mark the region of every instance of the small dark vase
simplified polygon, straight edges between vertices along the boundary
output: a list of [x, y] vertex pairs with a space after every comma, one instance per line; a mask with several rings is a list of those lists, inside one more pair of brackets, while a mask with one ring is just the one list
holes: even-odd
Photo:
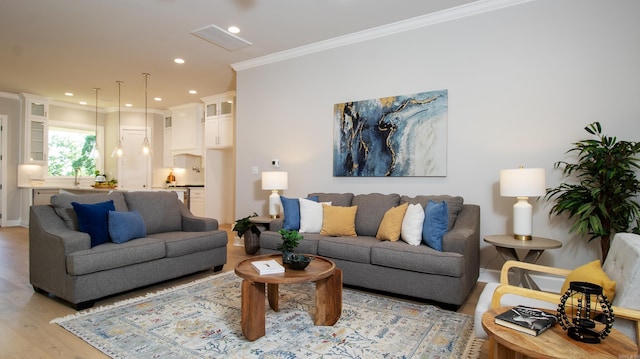
[[251, 255], [257, 253], [260, 248], [260, 243], [259, 234], [255, 233], [251, 230], [247, 230], [243, 235], [244, 239], [245, 253]]
[[284, 264], [288, 264], [290, 263], [290, 259], [291, 257], [294, 253], [290, 251], [287, 251], [283, 250], [282, 253], [282, 263]]

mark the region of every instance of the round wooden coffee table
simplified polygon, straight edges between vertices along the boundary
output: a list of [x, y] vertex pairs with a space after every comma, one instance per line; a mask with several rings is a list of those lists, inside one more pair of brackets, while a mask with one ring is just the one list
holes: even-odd
[[309, 265], [303, 270], [286, 269], [284, 273], [261, 275], [252, 267], [251, 262], [275, 259], [278, 263], [282, 264], [282, 254], [272, 254], [249, 258], [238, 263], [235, 268], [235, 273], [243, 278], [242, 287], [241, 324], [243, 333], [247, 339], [253, 341], [265, 335], [265, 283], [268, 289], [268, 301], [271, 308], [275, 311], [279, 311], [278, 294], [279, 284], [288, 284], [306, 282], [316, 282], [316, 287], [314, 324], [321, 326], [330, 326], [335, 324], [340, 317], [342, 309], [342, 271], [336, 267], [332, 261], [323, 257], [310, 255], [313, 259]]
[[503, 359], [512, 358], [556, 358], [560, 359], [569, 358], [616, 358], [625, 357], [634, 358], [639, 350], [633, 341], [619, 331], [613, 329], [609, 335], [598, 344], [590, 344], [577, 341], [570, 338], [560, 325], [556, 325], [537, 336], [533, 336], [522, 332], [499, 325], [494, 322], [495, 316], [513, 307], [502, 307], [485, 312], [482, 317], [482, 325], [492, 341], [490, 349], [490, 357]]

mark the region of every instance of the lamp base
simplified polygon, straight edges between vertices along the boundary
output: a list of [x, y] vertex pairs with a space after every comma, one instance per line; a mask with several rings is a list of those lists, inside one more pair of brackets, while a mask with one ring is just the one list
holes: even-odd
[[514, 234], [514, 239], [519, 240], [525, 241], [526, 240], [532, 240], [532, 235], [522, 235]]

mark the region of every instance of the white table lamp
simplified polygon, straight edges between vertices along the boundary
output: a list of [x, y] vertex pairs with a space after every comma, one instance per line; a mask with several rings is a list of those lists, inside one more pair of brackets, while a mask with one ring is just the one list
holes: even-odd
[[516, 197], [517, 201], [513, 207], [513, 224], [514, 238], [522, 240], [530, 240], [532, 237], [532, 206], [528, 201], [528, 197], [536, 197], [545, 195], [546, 191], [545, 184], [545, 170], [542, 168], [525, 168], [521, 167], [517, 169], [500, 170], [500, 195], [504, 197]]
[[280, 213], [280, 204], [281, 202], [278, 194], [278, 190], [286, 190], [288, 187], [288, 172], [270, 171], [272, 172], [262, 172], [262, 190], [271, 190], [272, 192], [269, 198], [269, 214], [272, 218], [276, 218]]

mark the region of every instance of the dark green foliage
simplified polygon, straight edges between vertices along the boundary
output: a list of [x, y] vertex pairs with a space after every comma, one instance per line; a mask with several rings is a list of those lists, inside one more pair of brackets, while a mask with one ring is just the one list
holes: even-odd
[[242, 237], [244, 233], [248, 230], [250, 230], [255, 233], [259, 233], [259, 229], [255, 225], [254, 223], [250, 222], [250, 218], [258, 216], [255, 212], [252, 215], [236, 220], [232, 229], [232, 230], [237, 232], [239, 237]]
[[299, 242], [303, 237], [298, 231], [294, 230], [288, 230], [282, 229], [278, 231], [281, 235], [282, 243], [277, 246], [278, 250], [291, 252], [298, 246]]
[[589, 236], [589, 242], [597, 237], [601, 239], [602, 261], [606, 260], [612, 236], [618, 232], [640, 232], [640, 206], [635, 198], [640, 191], [640, 183], [636, 177], [636, 171], [640, 169], [640, 160], [637, 156], [640, 151], [640, 142], [619, 141], [614, 137], [603, 136], [600, 122], [595, 122], [584, 128], [588, 133], [597, 137], [597, 139], [588, 139], [577, 142], [567, 153], [575, 153], [578, 157], [577, 163], [559, 161], [554, 164], [554, 168], [562, 168], [564, 177], [574, 177], [578, 184], [562, 183], [557, 188], [547, 188], [545, 199], [555, 201], [549, 215], [567, 213], [573, 222], [570, 232], [575, 232], [583, 236]]

